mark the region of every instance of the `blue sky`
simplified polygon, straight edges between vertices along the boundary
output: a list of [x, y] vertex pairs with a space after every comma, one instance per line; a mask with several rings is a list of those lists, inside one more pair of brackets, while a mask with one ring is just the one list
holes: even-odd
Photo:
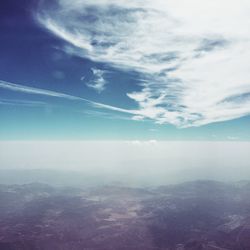
[[[250, 5], [247, 1], [198, 1], [171, 0], [167, 2], [162, 0], [142, 1], [120, 0], [72, 1], [60, 0], [39, 2], [28, 0], [22, 2], [11, 0], [0, 4], [0, 114], [1, 118], [0, 131], [0, 140], [51, 140], [56, 139], [83, 140], [234, 140], [250, 140], [249, 126], [250, 122], [250, 72], [249, 68], [250, 50], [249, 15], [245, 11]], [[227, 13], [224, 6], [228, 6]]]

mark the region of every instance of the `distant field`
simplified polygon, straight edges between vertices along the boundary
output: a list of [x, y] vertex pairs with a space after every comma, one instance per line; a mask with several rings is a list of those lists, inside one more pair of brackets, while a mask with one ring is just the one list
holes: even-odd
[[250, 249], [250, 182], [241, 182], [229, 184], [211, 181], [196, 181], [181, 184], [151, 188], [132, 188], [121, 186], [109, 186], [85, 188], [55, 187], [39, 183], [19, 185], [0, 185], [0, 250], [7, 250], [109, 250], [113, 249], [120, 250], [128, 250], [132, 249], [143, 250], [153, 249], [158, 250], [166, 249], [173, 250], [208, 250], [212, 249], [243, 250]]

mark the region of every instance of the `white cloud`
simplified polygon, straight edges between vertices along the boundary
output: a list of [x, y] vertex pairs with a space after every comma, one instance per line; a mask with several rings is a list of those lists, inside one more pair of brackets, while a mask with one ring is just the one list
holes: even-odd
[[129, 115], [119, 114], [111, 112], [107, 112], [103, 110], [102, 111], [92, 110], [83, 110], [85, 111], [80, 111], [80, 113], [81, 113], [88, 116], [95, 116], [100, 118], [101, 117], [106, 119], [121, 120], [130, 120], [130, 116]]
[[230, 140], [234, 141], [235, 140], [239, 140], [239, 137], [233, 136], [227, 136], [227, 139]]
[[105, 80], [104, 75], [108, 72], [105, 70], [103, 70], [95, 68], [91, 68], [92, 72], [93, 75], [91, 80], [86, 83], [87, 86], [94, 89], [95, 90], [99, 93], [100, 93], [105, 89], [105, 85], [107, 84], [106, 78]]
[[[63, 98], [71, 100], [83, 100], [82, 98], [66, 94], [49, 90], [37, 88], [16, 84], [9, 82], [1, 80], [0, 81], [0, 88], [18, 92], [23, 92], [28, 94], [41, 95], [49, 96], [54, 97]], [[87, 100], [85, 100], [85, 101], [89, 101]]]
[[114, 67], [125, 70], [134, 70], [138, 72], [142, 81], [141, 91], [128, 93], [128, 97], [134, 100], [138, 105], [135, 119], [148, 118], [160, 123], [170, 123], [180, 127], [199, 126], [214, 122], [230, 120], [250, 114], [250, 72], [249, 68], [250, 52], [250, 18], [249, 14], [250, 4], [249, 0], [188, 0], [136, 0], [104, 0], [86, 1], [76, 0], [69, 1], [63, 0], [57, 0], [57, 4], [52, 7], [45, 5], [40, 5], [40, 11], [37, 15], [38, 20], [49, 30], [66, 41], [71, 45], [71, 52], [94, 61], [107, 63]]
[[14, 106], [18, 106], [35, 107], [41, 107], [46, 105], [46, 103], [45, 102], [29, 100], [12, 99], [10, 99], [0, 98], [0, 105]]
[[0, 88], [2, 88], [8, 90], [17, 92], [21, 92], [29, 94], [38, 95], [48, 96], [52, 97], [61, 98], [73, 101], [81, 101], [89, 104], [93, 107], [102, 109], [106, 109], [111, 111], [115, 111], [123, 113], [132, 114], [136, 115], [138, 111], [132, 110], [128, 110], [100, 103], [96, 102], [83, 98], [54, 91], [26, 86], [12, 83], [1, 80], [0, 81]]
[[153, 146], [157, 144], [157, 140], [151, 139], [153, 140], [130, 140], [124, 142], [127, 144], [137, 146]]

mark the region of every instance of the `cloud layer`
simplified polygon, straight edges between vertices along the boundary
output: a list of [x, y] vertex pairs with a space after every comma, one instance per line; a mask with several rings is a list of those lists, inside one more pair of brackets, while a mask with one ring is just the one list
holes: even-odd
[[158, 123], [169, 123], [179, 127], [200, 126], [214, 122], [230, 120], [250, 114], [250, 33], [249, 29], [250, 21], [250, 2], [246, 0], [219, 0], [153, 0], [97, 0], [93, 1], [87, 0], [56, 0], [54, 3], [43, 1], [36, 16], [39, 22], [53, 33], [69, 43], [65, 49], [80, 56], [99, 62], [106, 63], [121, 70], [135, 71], [140, 75], [141, 85], [141, 90], [137, 92], [127, 93], [128, 98], [132, 99], [138, 104], [138, 109], [129, 113], [133, 114], [133, 119], [140, 120], [147, 118], [151, 119]]
[[159, 142], [153, 141], [56, 141], [33, 141], [0, 141], [0, 154], [1, 162], [0, 169], [35, 169], [45, 169], [81, 171], [88, 176], [100, 177], [104, 178], [108, 176], [115, 181], [120, 181], [123, 183], [127, 181], [134, 181], [137, 185], [142, 182], [150, 184], [166, 184], [166, 182], [173, 183], [177, 181], [183, 181], [199, 179], [212, 179], [228, 181], [243, 180], [250, 178], [249, 159], [249, 152], [250, 142], [187, 142], [181, 141], [177, 142], [163, 141]]

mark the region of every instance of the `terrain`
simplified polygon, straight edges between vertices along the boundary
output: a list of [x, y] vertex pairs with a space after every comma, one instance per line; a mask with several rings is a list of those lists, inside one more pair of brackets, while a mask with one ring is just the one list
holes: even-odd
[[250, 182], [246, 181], [231, 183], [225, 183], [213, 181], [194, 181], [180, 184], [155, 187], [141, 188], [112, 185], [85, 187], [58, 187], [40, 183], [0, 185], [0, 250], [7, 250], [132, 250], [250, 250]]

